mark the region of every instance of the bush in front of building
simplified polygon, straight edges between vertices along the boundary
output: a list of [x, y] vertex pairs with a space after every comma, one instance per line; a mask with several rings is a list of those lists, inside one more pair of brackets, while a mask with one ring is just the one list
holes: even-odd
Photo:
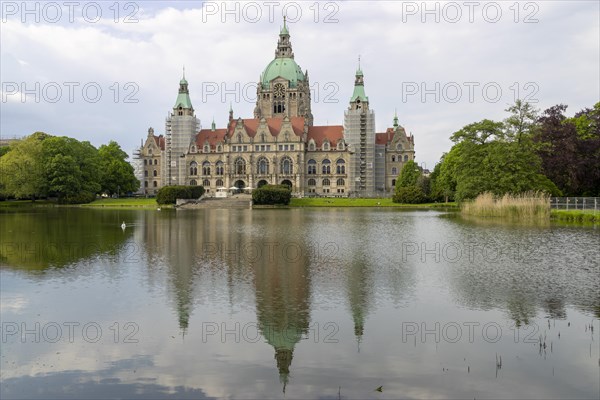
[[257, 205], [288, 205], [291, 199], [291, 190], [288, 186], [284, 185], [264, 185], [259, 188], [255, 189], [252, 194], [253, 203]]
[[201, 186], [165, 186], [159, 190], [156, 196], [156, 200], [158, 204], [175, 204], [177, 199], [196, 199], [200, 197], [204, 194], [204, 188]]
[[395, 194], [393, 198], [393, 202], [397, 203], [412, 204], [418, 204], [426, 202], [427, 198], [420, 186], [414, 185], [403, 187], [398, 187]]

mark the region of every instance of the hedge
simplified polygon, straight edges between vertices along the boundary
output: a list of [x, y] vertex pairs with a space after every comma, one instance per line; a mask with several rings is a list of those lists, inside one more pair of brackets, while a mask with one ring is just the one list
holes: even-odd
[[288, 186], [284, 185], [264, 185], [259, 188], [255, 189], [252, 194], [253, 203], [257, 205], [288, 205], [291, 199], [291, 190]]
[[204, 190], [203, 186], [166, 186], [158, 190], [156, 198], [157, 204], [175, 204], [177, 199], [196, 199], [200, 197], [204, 194]]

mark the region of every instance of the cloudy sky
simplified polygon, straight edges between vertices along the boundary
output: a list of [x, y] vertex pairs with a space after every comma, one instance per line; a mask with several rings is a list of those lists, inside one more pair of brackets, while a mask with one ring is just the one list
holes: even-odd
[[359, 54], [365, 77], [366, 91], [376, 115], [377, 132], [391, 125], [395, 109], [403, 126], [415, 136], [417, 161], [431, 168], [451, 146], [449, 136], [464, 125], [484, 118], [505, 119], [504, 109], [517, 98], [524, 98], [542, 109], [561, 103], [569, 105], [569, 115], [600, 100], [600, 3], [596, 1], [416, 2], [407, 1], [251, 2], [101, 2], [19, 2], [2, 1], [0, 33], [2, 94], [0, 135], [4, 138], [19, 137], [38, 131], [88, 140], [97, 146], [115, 139], [130, 153], [153, 126], [156, 133], [164, 133], [164, 121], [175, 100], [184, 64], [193, 104], [204, 128], [214, 119], [219, 128], [225, 125], [231, 102], [236, 116], [251, 118], [259, 75], [273, 57], [283, 13], [287, 14], [295, 58], [303, 69], [308, 70], [313, 92], [315, 124], [341, 124], [352, 90]]

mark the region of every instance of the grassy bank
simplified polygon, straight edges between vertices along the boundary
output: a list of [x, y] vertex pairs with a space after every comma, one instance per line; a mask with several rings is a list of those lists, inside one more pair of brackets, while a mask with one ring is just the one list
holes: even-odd
[[34, 201], [28, 200], [10, 200], [6, 201], [0, 201], [0, 209], [3, 208], [9, 209], [10, 208], [33, 207], [44, 207], [53, 206], [57, 204], [51, 201], [43, 200], [38, 200]]
[[457, 207], [455, 203], [438, 203], [416, 204], [401, 204], [392, 202], [392, 198], [293, 198], [288, 206], [295, 207], [392, 207], [415, 208], [455, 208]]
[[[158, 206], [155, 198], [105, 198], [101, 199], [98, 199], [90, 203], [79, 205], [85, 207], [102, 207], [113, 208], [126, 207], [149, 208], [157, 208]], [[167, 207], [166, 205], [161, 207]]]
[[600, 223], [600, 211], [586, 210], [551, 210], [550, 219], [558, 221], [576, 222], [595, 223]]
[[501, 197], [496, 197], [491, 193], [483, 193], [474, 200], [461, 205], [461, 212], [466, 215], [470, 215], [480, 217], [495, 217], [510, 218], [524, 220], [531, 220], [535, 219], [542, 220], [547, 220], [550, 216], [550, 209], [549, 196], [539, 193], [526, 193], [518, 195], [514, 195], [506, 194]]

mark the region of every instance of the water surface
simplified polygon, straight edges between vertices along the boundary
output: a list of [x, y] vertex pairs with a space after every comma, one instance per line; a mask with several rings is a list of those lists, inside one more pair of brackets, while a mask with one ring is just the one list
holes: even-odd
[[0, 353], [0, 398], [377, 398], [595, 398], [599, 397], [600, 234], [596, 228], [515, 225], [464, 219], [444, 212], [365, 209], [211, 210], [95, 210], [60, 208], [0, 213], [0, 271], [2, 342]]

